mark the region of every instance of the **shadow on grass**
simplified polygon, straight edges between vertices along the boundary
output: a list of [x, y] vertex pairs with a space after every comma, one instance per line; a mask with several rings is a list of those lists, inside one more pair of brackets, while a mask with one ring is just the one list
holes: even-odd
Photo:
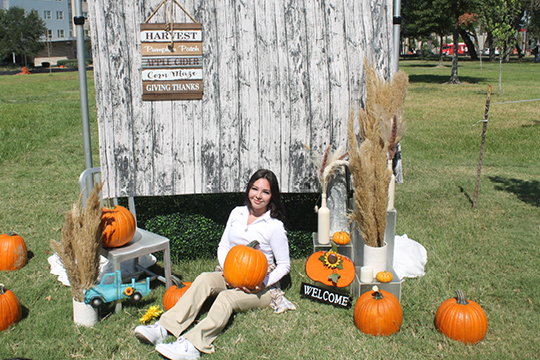
[[[416, 75], [412, 74], [413, 75], [409, 75], [409, 82], [414, 83], [429, 83], [442, 84], [446, 82], [450, 79], [450, 74], [444, 75], [420, 74]], [[476, 84], [482, 81], [486, 81], [486, 79], [481, 77], [462, 76], [458, 76], [459, 80], [465, 85], [470, 84]]]
[[513, 193], [518, 197], [518, 199], [528, 204], [538, 207], [540, 206], [540, 181], [535, 180], [531, 181], [527, 181], [518, 179], [513, 179], [505, 178], [497, 176], [488, 177], [493, 183], [500, 184], [495, 186], [495, 190], [505, 191]]
[[474, 204], [473, 200], [470, 196], [462, 186], [459, 186], [460, 191], [461, 191], [470, 203], [472, 207], [473, 203]]
[[538, 120], [534, 120], [532, 124], [526, 124], [521, 126], [524, 128], [526, 128], [538, 126], [540, 125], [540, 121]]

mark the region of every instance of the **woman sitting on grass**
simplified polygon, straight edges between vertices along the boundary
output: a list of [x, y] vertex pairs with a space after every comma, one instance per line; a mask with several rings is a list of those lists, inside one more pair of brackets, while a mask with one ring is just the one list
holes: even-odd
[[[289, 246], [283, 223], [284, 219], [284, 211], [277, 179], [272, 171], [261, 169], [253, 174], [246, 188], [245, 195], [245, 206], [237, 207], [231, 212], [217, 251], [218, 261], [222, 268], [229, 250], [236, 245], [246, 245], [256, 239], [260, 244], [260, 250], [266, 255], [269, 265], [269, 270], [263, 282], [252, 290], [245, 288], [232, 288], [227, 284], [221, 271], [200, 274], [174, 307], [162, 315], [156, 324], [136, 327], [134, 334], [143, 343], [156, 345], [156, 350], [166, 358], [175, 360], [199, 358], [200, 353], [211, 353], [215, 351], [212, 343], [220, 332], [224, 329], [233, 313], [258, 308], [272, 306], [277, 313], [289, 309], [294, 309], [294, 305], [284, 298], [278, 283], [290, 270]], [[194, 321], [208, 297], [216, 297], [207, 316], [186, 333], [180, 336]], [[164, 344], [163, 342], [169, 333], [178, 338], [175, 342]]]

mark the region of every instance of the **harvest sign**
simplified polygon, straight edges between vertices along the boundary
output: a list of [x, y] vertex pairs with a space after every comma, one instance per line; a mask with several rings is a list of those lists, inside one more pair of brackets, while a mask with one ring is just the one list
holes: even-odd
[[145, 23], [140, 25], [141, 31], [141, 44], [142, 64], [143, 100], [167, 100], [202, 99], [203, 91], [202, 48], [202, 25], [198, 23], [174, 23], [171, 31], [165, 30], [166, 24], [153, 24]]

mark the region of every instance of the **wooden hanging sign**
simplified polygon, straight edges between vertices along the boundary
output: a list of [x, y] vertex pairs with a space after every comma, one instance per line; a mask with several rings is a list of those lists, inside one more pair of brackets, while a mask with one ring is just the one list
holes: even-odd
[[143, 81], [156, 81], [179, 80], [202, 80], [202, 69], [153, 69], [149, 70], [142, 70], [142, 77]]
[[202, 99], [203, 93], [202, 46], [202, 25], [198, 23], [171, 23], [167, 24], [159, 23], [142, 23], [140, 27], [143, 93], [142, 98], [145, 101], [172, 100]]
[[144, 56], [142, 59], [142, 69], [159, 68], [202, 68], [202, 56]]
[[143, 100], [163, 100], [194, 99], [202, 99], [202, 92], [203, 84], [202, 80], [195, 81], [185, 80], [178, 81], [143, 81]]
[[176, 42], [202, 42], [202, 25], [199, 23], [173, 23], [173, 33], [165, 30], [165, 24], [147, 23], [143, 23], [141, 26], [141, 42], [169, 42], [172, 40]]

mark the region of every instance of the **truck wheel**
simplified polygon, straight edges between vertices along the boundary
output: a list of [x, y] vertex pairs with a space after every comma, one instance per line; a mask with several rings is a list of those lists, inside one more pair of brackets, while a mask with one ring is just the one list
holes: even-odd
[[131, 297], [131, 298], [133, 302], [137, 302], [141, 300], [142, 298], [142, 294], [139, 292], [134, 292], [132, 296]]
[[96, 308], [100, 307], [103, 303], [103, 300], [99, 297], [95, 297], [91, 299], [91, 303], [92, 307]]

